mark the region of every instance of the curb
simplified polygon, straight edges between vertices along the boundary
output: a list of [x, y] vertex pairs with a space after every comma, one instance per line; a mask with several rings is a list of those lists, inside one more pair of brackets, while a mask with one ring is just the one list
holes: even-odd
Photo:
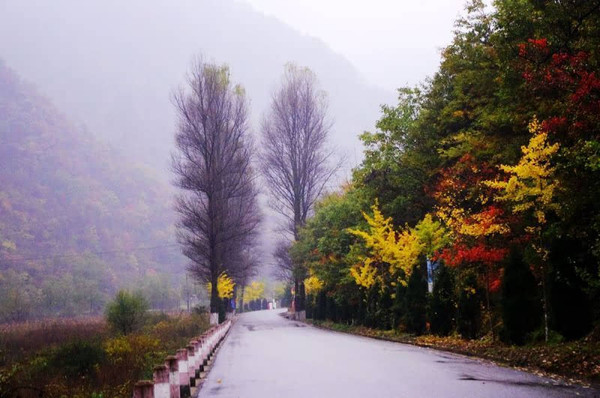
[[187, 347], [179, 349], [176, 354], [166, 357], [164, 364], [154, 367], [153, 380], [140, 380], [134, 385], [133, 398], [189, 398], [197, 396], [214, 360], [217, 351], [228, 334], [235, 320], [233, 318], [211, 328], [200, 336], [191, 340]]

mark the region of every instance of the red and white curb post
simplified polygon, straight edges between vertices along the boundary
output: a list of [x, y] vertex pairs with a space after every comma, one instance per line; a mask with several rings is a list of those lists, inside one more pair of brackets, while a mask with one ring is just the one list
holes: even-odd
[[190, 341], [188, 347], [177, 350], [176, 356], [167, 356], [164, 364], [154, 367], [153, 381], [145, 380], [137, 382], [134, 387], [133, 398], [191, 398], [191, 388], [197, 385], [202, 373], [213, 356], [216, 350], [232, 326], [232, 320], [226, 320], [225, 322], [213, 327], [202, 335]]

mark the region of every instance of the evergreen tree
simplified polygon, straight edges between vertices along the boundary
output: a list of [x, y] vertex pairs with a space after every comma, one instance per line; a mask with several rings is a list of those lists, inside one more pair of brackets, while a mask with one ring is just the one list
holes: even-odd
[[531, 332], [539, 325], [540, 318], [539, 307], [539, 301], [537, 297], [537, 286], [533, 275], [527, 264], [523, 260], [522, 254], [513, 248], [506, 263], [502, 287], [502, 311], [503, 327], [500, 336], [503, 341], [520, 345], [526, 343], [527, 335]]
[[478, 336], [481, 326], [481, 296], [476, 276], [473, 272], [468, 272], [463, 276], [463, 280], [460, 286], [460, 291], [458, 299], [457, 326], [458, 332], [465, 338], [472, 339]]
[[427, 302], [428, 288], [425, 271], [423, 265], [426, 261], [421, 261], [414, 268], [409, 278], [406, 291], [405, 300], [405, 306], [406, 310], [405, 317], [405, 324], [408, 331], [417, 335], [423, 334], [426, 329], [426, 320]]
[[392, 328], [393, 313], [392, 311], [393, 301], [391, 296], [392, 290], [387, 286], [382, 289], [377, 305], [377, 327], [381, 329], [387, 330]]
[[453, 328], [456, 316], [456, 308], [455, 285], [454, 276], [451, 269], [442, 264], [437, 268], [436, 277], [433, 288], [431, 304], [431, 329], [432, 333], [443, 336], [449, 335]]
[[405, 307], [406, 309], [405, 300], [406, 293], [407, 287], [397, 282], [395, 290], [395, 295], [391, 311], [392, 311], [392, 327], [395, 328], [399, 326], [403, 319], [405, 314]]
[[[591, 254], [585, 250], [585, 243], [580, 240], [562, 236], [552, 242], [550, 246], [551, 250], [549, 258], [550, 266], [548, 284], [552, 329], [560, 333], [565, 339], [570, 340], [580, 338], [586, 335], [593, 328], [593, 305], [598, 306], [598, 292], [596, 289], [596, 299], [590, 294], [594, 288], [588, 288], [582, 279], [582, 275], [594, 275], [593, 267], [597, 266], [597, 262]], [[579, 267], [574, 267], [573, 264], [583, 264]]]

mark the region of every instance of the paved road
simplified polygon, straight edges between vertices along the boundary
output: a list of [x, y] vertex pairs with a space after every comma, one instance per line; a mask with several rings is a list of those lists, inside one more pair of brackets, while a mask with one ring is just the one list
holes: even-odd
[[523, 372], [496, 366], [487, 362], [429, 349], [321, 330], [301, 323], [287, 320], [278, 315], [279, 311], [260, 311], [241, 315], [218, 353], [213, 367], [198, 397], [286, 398], [307, 397], [399, 397], [454, 397], [458, 398], [483, 397], [535, 398], [540, 397], [569, 397], [573, 396], [600, 397], [600, 391], [571, 386]]

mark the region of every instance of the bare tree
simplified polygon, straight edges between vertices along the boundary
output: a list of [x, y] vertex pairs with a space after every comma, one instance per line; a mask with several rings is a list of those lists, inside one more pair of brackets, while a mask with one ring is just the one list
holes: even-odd
[[273, 254], [275, 262], [276, 270], [275, 276], [279, 279], [289, 282], [294, 282], [293, 274], [294, 266], [289, 251], [291, 247], [291, 242], [284, 240], [279, 240], [276, 245]]
[[[298, 239], [299, 228], [304, 225], [315, 203], [328, 183], [339, 167], [331, 164], [333, 152], [327, 149], [327, 137], [331, 125], [327, 117], [327, 101], [325, 93], [319, 90], [315, 74], [307, 68], [301, 68], [287, 64], [280, 88], [273, 94], [270, 111], [262, 121], [262, 173], [272, 194], [272, 207], [288, 220], [288, 229], [293, 236], [294, 240]], [[296, 311], [304, 310], [304, 288], [301, 270], [295, 269], [294, 275]]]
[[173, 96], [178, 116], [178, 126], [176, 137], [177, 152], [173, 154], [173, 170], [177, 177], [176, 185], [184, 191], [176, 198], [176, 209], [180, 215], [178, 226], [178, 238], [183, 247], [184, 254], [191, 260], [190, 271], [197, 280], [210, 282], [211, 286], [211, 313], [218, 312], [219, 301], [217, 283], [219, 275], [226, 270], [232, 276], [236, 274], [236, 260], [245, 247], [251, 244], [260, 219], [258, 208], [254, 174], [251, 165], [251, 153], [252, 147], [248, 131], [247, 104], [242, 87], [230, 84], [228, 67], [197, 61], [189, 74], [187, 90], [181, 89]]
[[243, 298], [245, 289], [252, 277], [256, 276], [256, 271], [260, 262], [260, 256], [255, 247], [248, 247], [242, 251], [236, 267], [236, 272], [235, 276], [236, 284], [234, 292], [234, 297], [237, 303], [237, 298], [238, 292], [240, 299], [240, 310], [243, 310], [244, 302]]

